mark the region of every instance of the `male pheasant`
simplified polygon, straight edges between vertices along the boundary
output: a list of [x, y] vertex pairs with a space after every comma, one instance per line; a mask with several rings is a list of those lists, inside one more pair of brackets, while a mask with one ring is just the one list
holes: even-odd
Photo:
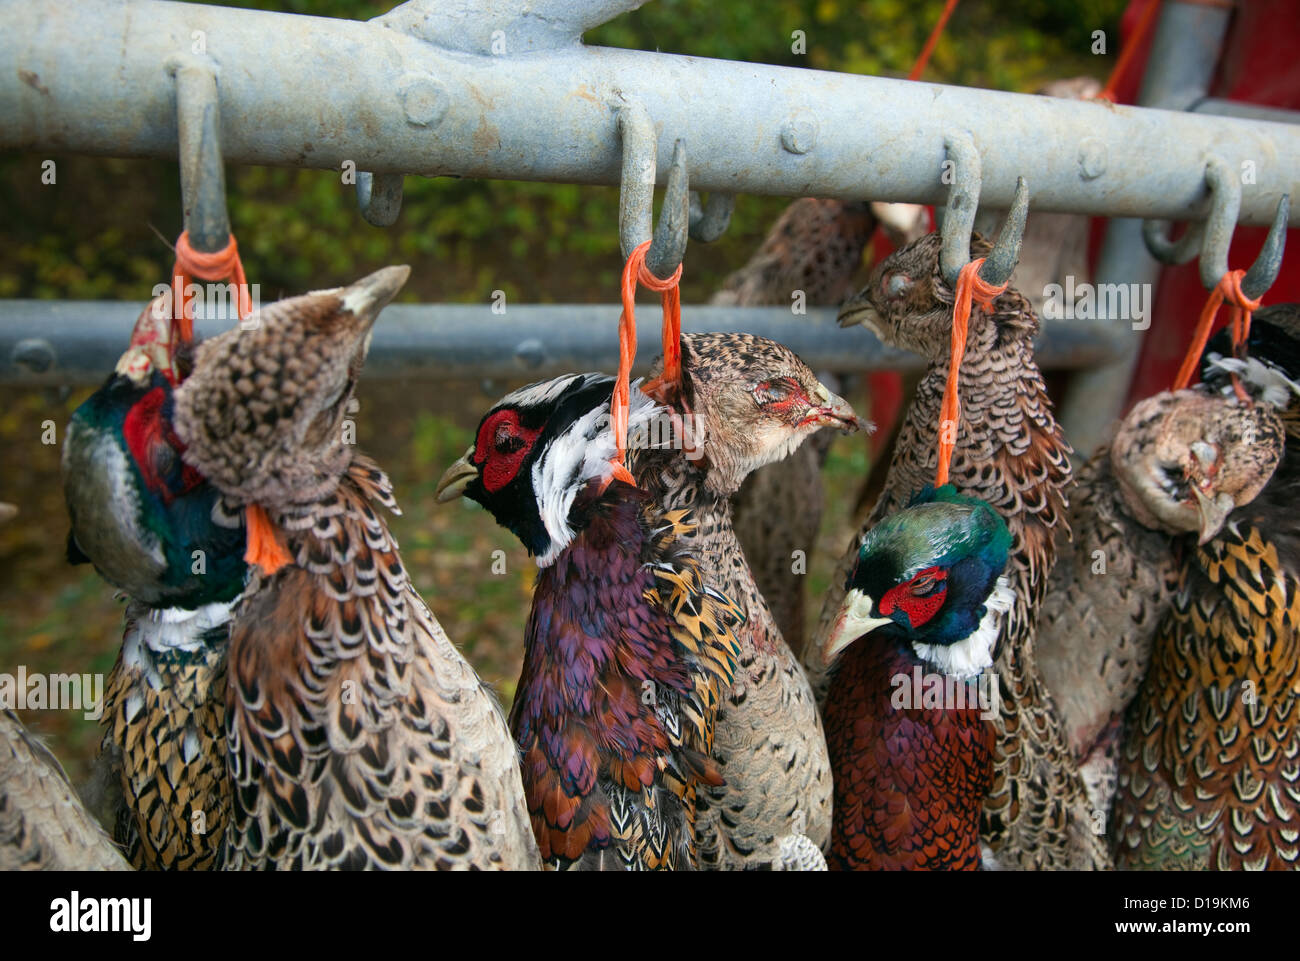
[[[535, 555], [540, 569], [526, 629], [524, 663], [511, 714], [511, 727], [520, 749], [528, 808], [545, 866], [567, 870], [662, 870], [695, 868], [695, 815], [697, 787], [722, 781], [710, 757], [718, 706], [731, 686], [739, 649], [735, 631], [744, 618], [734, 603], [707, 585], [699, 561], [688, 548], [694, 521], [687, 510], [662, 511], [648, 494], [614, 475], [615, 440], [608, 415], [614, 379], [600, 374], [576, 374], [525, 387], [504, 397], [481, 420], [473, 447], [444, 474], [437, 492], [441, 501], [463, 494], [484, 506]], [[633, 436], [647, 430], [663, 411], [633, 388], [627, 426]]]
[[73, 562], [88, 561], [128, 598], [122, 649], [106, 683], [99, 777], [107, 780], [116, 838], [138, 869], [210, 869], [217, 864], [231, 805], [225, 757], [224, 716], [227, 644], [233, 605], [245, 582], [242, 520], [224, 509], [216, 490], [182, 460], [183, 447], [172, 426], [174, 391], [188, 373], [193, 344], [178, 342], [161, 299], [147, 306], [136, 323], [130, 345], [103, 386], [75, 411], [66, 431], [62, 462], [65, 497], [72, 526], [67, 549]]
[[[1093, 831], [1085, 790], [1067, 746], [1051, 695], [1041, 680], [1033, 653], [1034, 614], [1046, 592], [1058, 535], [1066, 537], [1065, 490], [1070, 478], [1069, 448], [1061, 438], [1032, 349], [1038, 321], [1024, 297], [1010, 287], [987, 310], [972, 306], [965, 359], [958, 374], [962, 411], [951, 462], [951, 480], [958, 493], [985, 501], [1002, 515], [1013, 537], [1007, 576], [1016, 600], [1001, 624], [995, 666], [1001, 688], [993, 786], [986, 801], [981, 835], [998, 865], [1027, 868], [1073, 868], [1107, 866], [1107, 853]], [[948, 376], [954, 294], [939, 271], [940, 236], [935, 232], [891, 254], [873, 271], [869, 284], [841, 308], [840, 324], [865, 323], [886, 343], [921, 354], [930, 361], [906, 415], [882, 494], [865, 526], [843, 558], [824, 604], [816, 640], [805, 661], [814, 677], [825, 673], [818, 656], [843, 597], [842, 584], [857, 556], [865, 530], [905, 505], [914, 492], [933, 482], [936, 472], [941, 402]], [[971, 246], [971, 257], [987, 256], [991, 245], [976, 235]]]

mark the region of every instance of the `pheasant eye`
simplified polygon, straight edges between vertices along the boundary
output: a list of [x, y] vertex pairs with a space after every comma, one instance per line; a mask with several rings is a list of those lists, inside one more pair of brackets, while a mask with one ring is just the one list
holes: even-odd
[[933, 618], [943, 606], [947, 593], [947, 571], [939, 567], [932, 567], [921, 571], [908, 580], [890, 589], [881, 600], [879, 606], [882, 616], [892, 616], [897, 610], [905, 614], [912, 628], [918, 628]]
[[480, 426], [472, 459], [480, 468], [484, 487], [490, 492], [498, 491], [513, 480], [541, 431], [541, 428], [531, 429], [523, 426], [515, 409], [504, 409], [492, 413]]
[[882, 288], [885, 296], [889, 298], [899, 298], [912, 286], [912, 279], [905, 274], [892, 272], [883, 277]]
[[791, 378], [780, 378], [759, 383], [753, 390], [753, 395], [756, 401], [761, 407], [780, 406], [788, 404], [802, 393], [802, 388]]

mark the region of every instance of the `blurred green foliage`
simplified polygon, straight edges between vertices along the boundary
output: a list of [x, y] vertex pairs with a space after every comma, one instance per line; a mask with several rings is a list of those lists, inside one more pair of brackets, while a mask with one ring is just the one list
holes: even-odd
[[[338, 172], [234, 167], [228, 171], [229, 208], [250, 280], [261, 283], [263, 299], [345, 281], [390, 262], [409, 262], [416, 271], [403, 296], [407, 300], [482, 301], [499, 288], [514, 302], [613, 302], [619, 273], [616, 189], [559, 185], [407, 177], [401, 218], [393, 229], [372, 228], [358, 216], [353, 188], [342, 184]], [[57, 156], [57, 184], [40, 185], [42, 155], [2, 155], [0, 159], [0, 209], [6, 213], [0, 244], [0, 297], [141, 299], [170, 266], [168, 246], [182, 227], [176, 164]], [[943, 6], [943, 0], [712, 0], [656, 0], [589, 33], [590, 44], [881, 75], [905, 76]], [[932, 57], [926, 79], [1010, 90], [1031, 90], [1047, 80], [1085, 72], [1104, 78], [1118, 51], [1117, 22], [1125, 0], [967, 0], [959, 5]], [[724, 275], [747, 257], [785, 201], [777, 198], [741, 198], [729, 233], [715, 245], [692, 245], [683, 284], [686, 302], [705, 299]], [[370, 0], [237, 0], [223, 4], [358, 20], [378, 16], [393, 4]], [[1107, 31], [1108, 56], [1090, 54], [1092, 30]], [[800, 29], [806, 36], [806, 54], [793, 54], [791, 35]]]

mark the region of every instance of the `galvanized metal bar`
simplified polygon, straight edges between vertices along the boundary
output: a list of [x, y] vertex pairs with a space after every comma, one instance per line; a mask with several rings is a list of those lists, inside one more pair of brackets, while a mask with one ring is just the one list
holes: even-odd
[[[984, 162], [981, 202], [992, 208], [1010, 208], [1019, 175], [1032, 186], [1035, 209], [1178, 220], [1198, 219], [1205, 213], [1204, 158], [1214, 151], [1230, 166], [1255, 162], [1257, 185], [1242, 195], [1242, 223], [1269, 223], [1280, 196], [1300, 187], [1300, 128], [1290, 125], [647, 52], [584, 47], [578, 40], [581, 30], [632, 5], [626, 1], [586, 4], [556, 0], [487, 4], [414, 1], [371, 23], [146, 0], [83, 0], [75, 5], [2, 0], [0, 10], [0, 149], [174, 158], [176, 125], [169, 82], [159, 66], [201, 34], [221, 71], [221, 141], [227, 162], [337, 169], [350, 159], [358, 170], [612, 185], [618, 183], [621, 160], [615, 118], [620, 107], [634, 100], [652, 117], [658, 142], [656, 181], [663, 184], [675, 139], [687, 142], [691, 187], [703, 191], [943, 203], [944, 136], [968, 130]], [[1178, 50], [1176, 60], [1201, 63], [1195, 48]], [[1171, 18], [1189, 5], [1167, 3], [1161, 27]]]
[[[387, 307], [374, 335], [365, 379], [411, 377], [434, 381], [466, 377], [541, 378], [577, 370], [614, 370], [617, 365], [617, 305], [510, 305], [505, 314], [494, 314], [488, 305], [400, 305]], [[51, 384], [102, 382], [123, 350], [140, 309], [139, 303], [90, 301], [0, 300], [0, 383]], [[744, 331], [776, 339], [798, 352], [814, 369], [838, 371], [919, 369], [923, 363], [916, 355], [886, 347], [863, 328], [839, 329], [833, 308], [818, 308], [796, 317], [785, 307], [748, 308], [686, 305], [682, 314], [686, 331]], [[1045, 323], [1039, 349], [1040, 362], [1047, 368], [1076, 369], [1115, 359], [1117, 349], [1105, 324], [1074, 321]], [[232, 321], [199, 319], [195, 323], [200, 336], [212, 336], [232, 327]], [[655, 351], [643, 351], [638, 371], [645, 372]]]
[[[1214, 5], [1170, 2], [1162, 6], [1138, 101], [1144, 106], [1184, 110], [1205, 97], [1219, 59], [1221, 45], [1229, 23], [1232, 9]], [[1125, 346], [1118, 361], [1072, 376], [1061, 407], [1061, 423], [1078, 456], [1086, 458], [1108, 435], [1112, 423], [1123, 410], [1150, 316], [1136, 323], [1134, 318], [1110, 318], [1117, 342]], [[1149, 254], [1143, 241], [1141, 220], [1122, 218], [1110, 222], [1094, 274], [1095, 284], [1139, 284], [1154, 292], [1162, 266]], [[1240, 157], [1208, 149], [1200, 162], [1211, 152], [1240, 169]], [[1243, 195], [1244, 205], [1254, 193], [1254, 188]], [[1250, 223], [1262, 222], [1252, 216]]]

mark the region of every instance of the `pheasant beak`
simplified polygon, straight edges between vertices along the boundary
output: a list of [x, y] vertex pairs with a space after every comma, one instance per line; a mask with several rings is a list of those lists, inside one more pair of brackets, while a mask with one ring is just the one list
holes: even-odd
[[882, 327], [880, 315], [864, 293], [859, 293], [848, 300], [841, 306], [837, 318], [838, 325], [843, 328], [859, 325], [865, 326], [879, 337]]
[[871, 612], [875, 605], [874, 599], [859, 590], [853, 589], [848, 592], [841, 606], [839, 613], [829, 634], [822, 646], [823, 662], [829, 666], [839, 654], [843, 650], [859, 638], [881, 626], [892, 623], [891, 619], [886, 617], [872, 617]]
[[178, 379], [173, 363], [172, 319], [164, 298], [155, 298], [144, 308], [133, 328], [128, 348], [120, 358], [115, 368], [117, 373], [140, 385], [147, 383], [153, 369], [163, 373], [174, 385]]
[[849, 403], [819, 382], [814, 392], [813, 400], [815, 405], [810, 413], [810, 419], [820, 426], [832, 426], [846, 433], [864, 430], [869, 433], [875, 430], [874, 424], [858, 416]]
[[471, 446], [463, 456], [450, 466], [442, 476], [436, 488], [435, 495], [438, 503], [445, 503], [463, 495], [465, 489], [474, 478], [478, 476], [478, 470], [471, 461], [474, 450]]
[[1199, 533], [1199, 544], [1204, 545], [1215, 537], [1226, 522], [1229, 515], [1236, 506], [1232, 497], [1223, 492], [1212, 498], [1197, 485], [1193, 484], [1191, 488], [1197, 502], [1197, 510], [1200, 518]]

